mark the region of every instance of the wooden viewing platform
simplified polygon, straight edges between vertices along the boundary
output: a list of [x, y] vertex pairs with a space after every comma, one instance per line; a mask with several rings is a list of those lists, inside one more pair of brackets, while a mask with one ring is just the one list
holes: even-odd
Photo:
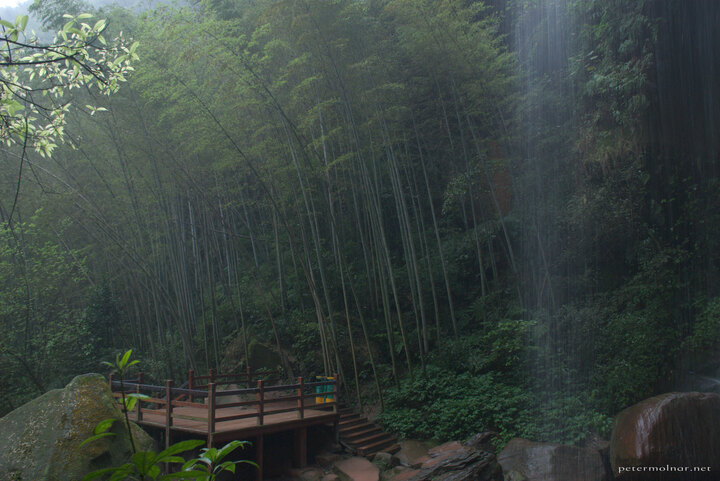
[[[206, 439], [208, 447], [236, 440], [247, 440], [253, 442], [257, 451], [258, 479], [262, 479], [263, 454], [263, 435], [272, 433], [294, 432], [293, 460], [296, 467], [305, 467], [307, 454], [307, 428], [316, 425], [332, 425], [337, 433], [339, 416], [337, 408], [337, 376], [330, 380], [306, 383], [301, 376], [295, 384], [266, 385], [264, 380], [255, 380], [255, 386], [238, 389], [218, 390], [219, 380], [224, 385], [244, 378], [246, 384], [250, 383], [251, 375], [216, 375], [212, 370], [209, 376], [194, 376], [191, 370], [187, 387], [173, 387], [173, 381], [166, 381], [165, 386], [145, 384], [141, 373], [138, 379], [129, 381], [109, 380], [114, 397], [120, 398], [123, 394], [140, 393], [149, 397], [139, 400], [129, 416], [136, 423], [163, 431], [166, 448], [172, 443], [173, 433], [183, 433], [187, 436]], [[207, 386], [197, 386], [203, 379], [208, 381]], [[315, 398], [320, 398], [326, 402], [317, 403]], [[323, 392], [317, 393], [316, 388]]]

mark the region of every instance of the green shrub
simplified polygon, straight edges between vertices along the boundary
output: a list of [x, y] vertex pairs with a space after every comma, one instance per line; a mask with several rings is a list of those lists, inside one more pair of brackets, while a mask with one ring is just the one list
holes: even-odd
[[720, 343], [720, 296], [710, 300], [704, 305], [694, 324], [692, 335], [685, 340], [684, 347], [690, 350], [697, 352], [705, 351], [715, 346]]
[[390, 390], [385, 399], [385, 410], [378, 418], [383, 425], [404, 437], [441, 440], [464, 439], [475, 433], [489, 429], [496, 430], [504, 441], [518, 434], [516, 424], [519, 419], [526, 419], [530, 416], [526, 408], [529, 404], [530, 398], [522, 389], [504, 384], [496, 379], [495, 375], [489, 373], [478, 375], [467, 373], [458, 374], [432, 366], [428, 366], [427, 377], [416, 378], [413, 382], [405, 380], [398, 389]]
[[550, 393], [547, 386], [533, 387], [507, 383], [500, 373], [493, 372], [476, 375], [467, 372], [459, 373], [428, 365], [427, 372], [428, 376], [401, 383], [400, 388], [389, 390], [385, 398], [385, 409], [377, 419], [387, 428], [405, 438], [432, 439], [439, 441], [462, 440], [476, 433], [488, 430], [496, 431], [499, 435], [497, 442], [498, 448], [514, 437], [524, 437], [539, 441], [574, 443], [580, 442], [590, 434], [595, 433], [605, 436], [610, 432], [612, 418], [591, 408], [593, 397], [582, 391], [559, 390]]

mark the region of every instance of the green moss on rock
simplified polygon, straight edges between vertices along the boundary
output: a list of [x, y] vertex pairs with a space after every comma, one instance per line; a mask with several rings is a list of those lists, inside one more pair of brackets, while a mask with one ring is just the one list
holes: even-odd
[[[92, 435], [95, 427], [100, 421], [110, 418], [121, 419], [121, 412], [110, 391], [106, 380], [100, 374], [86, 374], [74, 378], [65, 388], [51, 391], [16, 409], [0, 419], [0, 478], [18, 481], [78, 481], [89, 471], [124, 463], [129, 459], [131, 452], [130, 442], [121, 423], [116, 423], [111, 430], [119, 435], [104, 438], [80, 447], [81, 443]], [[135, 443], [139, 450], [149, 450], [154, 448], [154, 441], [138, 427], [134, 431]]]

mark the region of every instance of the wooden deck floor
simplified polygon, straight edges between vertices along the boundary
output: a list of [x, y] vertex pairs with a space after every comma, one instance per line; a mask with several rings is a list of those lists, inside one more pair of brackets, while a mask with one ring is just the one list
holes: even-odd
[[[140, 373], [135, 381], [119, 381], [110, 379], [110, 385], [114, 396], [119, 399], [134, 393], [143, 395], [129, 416], [136, 423], [162, 433], [166, 447], [175, 442], [175, 438], [190, 437], [205, 439], [209, 447], [221, 445], [233, 440], [250, 441], [253, 445], [257, 465], [256, 480], [262, 481], [265, 450], [264, 435], [284, 432], [292, 434], [292, 462], [295, 467], [304, 467], [307, 461], [307, 444], [308, 428], [323, 425], [332, 426], [337, 440], [339, 425], [339, 414], [337, 410], [338, 385], [337, 376], [321, 377], [319, 381], [307, 383], [300, 376], [295, 384], [280, 384], [266, 385], [263, 379], [257, 380], [257, 387], [249, 388], [219, 390], [216, 382], [220, 377], [223, 381], [220, 386], [230, 383], [227, 375], [217, 374], [210, 370], [210, 376], [195, 376], [190, 370], [187, 383], [180, 387], [173, 387], [173, 380], [167, 380], [164, 387], [143, 383], [144, 376]], [[208, 381], [208, 385], [199, 387], [192, 382], [203, 379]], [[243, 382], [248, 384], [252, 378], [248, 376]]]
[[[270, 410], [264, 412], [263, 425], [258, 425], [258, 417], [216, 422], [212, 440], [216, 443], [239, 439], [254, 437], [260, 434], [265, 434], [296, 429], [313, 425], [332, 424], [337, 421], [339, 415], [331, 410], [321, 409], [314, 405], [305, 407], [302, 419], [297, 411], [274, 413]], [[208, 438], [207, 409], [191, 407], [174, 407], [171, 430], [185, 432], [199, 437]], [[138, 424], [166, 429], [166, 409], [160, 409], [143, 409], [142, 418], [138, 423], [136, 411], [130, 414], [130, 419]], [[217, 408], [215, 417], [219, 418], [245, 414], [253, 414], [257, 410], [239, 407]], [[276, 403], [272, 409], [279, 410], [292, 407], [292, 403]]]

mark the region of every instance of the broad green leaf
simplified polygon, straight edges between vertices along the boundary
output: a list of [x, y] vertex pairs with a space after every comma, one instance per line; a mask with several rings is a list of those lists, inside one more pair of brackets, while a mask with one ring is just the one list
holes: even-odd
[[140, 393], [129, 393], [128, 392], [127, 397], [135, 398], [139, 400], [150, 399], [150, 396]]
[[169, 456], [173, 456], [177, 454], [195, 449], [200, 446], [204, 445], [206, 442], [199, 440], [188, 440], [177, 443], [170, 446], [166, 449], [162, 451], [158, 454], [158, 459], [163, 459]]
[[25, 108], [20, 103], [13, 99], [3, 100], [1, 106], [7, 111], [9, 116], [14, 116], [17, 111]]
[[118, 365], [121, 367], [125, 367], [132, 353], [132, 350], [130, 349], [125, 352], [122, 358], [122, 359], [119, 360]]
[[[109, 481], [126, 481], [129, 476], [133, 474], [133, 465], [129, 463], [124, 465], [119, 469], [114, 472], [108, 480]], [[136, 478], [131, 478], [134, 479]]]
[[203, 450], [201, 458], [206, 458], [212, 462], [214, 462], [217, 458], [217, 452], [218, 452], [217, 448], [207, 448]]
[[108, 432], [104, 432], [92, 436], [83, 441], [80, 445], [81, 447], [89, 443], [102, 438], [112, 436], [116, 436], [116, 433]]
[[[181, 464], [186, 462], [186, 461], [183, 457], [179, 456], [168, 456], [170, 457], [163, 458], [162, 461], [164, 463], [177, 463]], [[161, 461], [156, 461], [159, 462]]]
[[229, 453], [233, 451], [239, 447], [245, 447], [245, 445], [250, 444], [246, 441], [240, 441], [236, 440], [228, 443], [219, 450], [216, 457], [215, 462], [222, 461]]
[[125, 408], [127, 412], [132, 411], [137, 403], [138, 399], [133, 396], [129, 396], [125, 398]]
[[149, 474], [151, 468], [155, 465], [157, 457], [155, 453], [147, 451], [140, 451], [133, 454], [131, 459], [133, 463], [139, 474], [144, 475]]
[[15, 24], [16, 28], [21, 31], [24, 31], [28, 21], [28, 16], [26, 15], [19, 15], [16, 17]]
[[227, 461], [218, 466], [218, 472], [223, 471], [228, 471], [234, 473], [235, 473], [236, 470], [236, 466], [237, 462]]
[[188, 471], [193, 469], [199, 462], [198, 458], [193, 458], [184, 463], [181, 469], [183, 471]]
[[113, 424], [117, 420], [113, 418], [109, 418], [98, 423], [95, 428], [94, 430], [94, 434], [98, 434], [106, 432]]
[[168, 474], [161, 477], [160, 480], [179, 479], [195, 479], [208, 480], [208, 473], [201, 471], [181, 471], [174, 473]]
[[83, 476], [82, 481], [90, 481], [104, 476], [108, 474], [116, 472], [120, 468], [114, 467], [112, 468], [106, 468], [94, 471], [87, 474]]

